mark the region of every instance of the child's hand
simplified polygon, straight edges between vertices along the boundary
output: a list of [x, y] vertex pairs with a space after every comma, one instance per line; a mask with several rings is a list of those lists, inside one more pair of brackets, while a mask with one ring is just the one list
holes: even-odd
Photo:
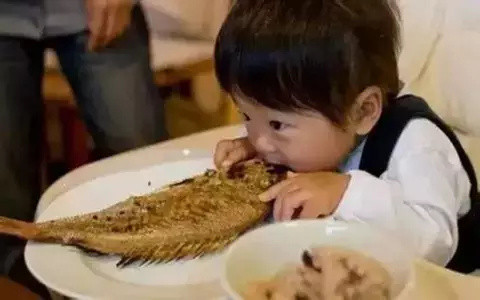
[[350, 179], [349, 175], [330, 172], [321, 172], [317, 173], [311, 173], [299, 174], [289, 173], [289, 178], [273, 186], [268, 190], [260, 195], [260, 199], [267, 202], [275, 199], [274, 208], [274, 217], [276, 221], [281, 221], [290, 220], [297, 209], [302, 208], [299, 218], [317, 218], [320, 216], [327, 216], [332, 214], [338, 206], [348, 185]]
[[251, 144], [246, 137], [232, 140], [226, 140], [220, 141], [217, 145], [214, 156], [214, 163], [218, 169], [224, 169], [228, 170], [233, 165], [239, 162], [245, 161], [255, 157], [256, 153], [255, 148]]

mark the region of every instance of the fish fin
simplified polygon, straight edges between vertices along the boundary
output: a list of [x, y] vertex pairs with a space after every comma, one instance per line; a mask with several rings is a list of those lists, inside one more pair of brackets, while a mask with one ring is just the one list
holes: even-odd
[[138, 253], [134, 250], [130, 252], [132, 254], [122, 256], [116, 265], [119, 268], [124, 268], [134, 263], [139, 262], [141, 266], [164, 263], [168, 263], [186, 258], [186, 257], [197, 258], [204, 256], [207, 253], [214, 252], [224, 248], [235, 239], [237, 235], [231, 235], [231, 236], [195, 242], [180, 242], [175, 245], [169, 245], [167, 248], [159, 246], [155, 246], [149, 250], [147, 255]]
[[38, 237], [40, 231], [36, 224], [17, 220], [4, 217], [0, 217], [0, 234], [5, 234], [15, 236], [27, 240], [32, 240]]
[[131, 258], [127, 257], [121, 257], [121, 259], [117, 262], [116, 267], [118, 268], [122, 268], [124, 266], [125, 262], [126, 262]]
[[98, 257], [107, 256], [109, 255], [95, 250], [90, 249], [80, 245], [74, 245], [75, 249], [76, 248], [86, 255], [92, 257]]
[[137, 258], [133, 257], [135, 258], [131, 258], [124, 263], [121, 267], [122, 268], [127, 267], [141, 260], [139, 259], [141, 258]]
[[150, 261], [146, 259], [142, 259], [139, 266], [141, 267], [146, 266], [148, 266]]
[[127, 267], [132, 264], [137, 262], [142, 261], [142, 259], [138, 257], [122, 257], [118, 263], [116, 265], [117, 268], [123, 268]]

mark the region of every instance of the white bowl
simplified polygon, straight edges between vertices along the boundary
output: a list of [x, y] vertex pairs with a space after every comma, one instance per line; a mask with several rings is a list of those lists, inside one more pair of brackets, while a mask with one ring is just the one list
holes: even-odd
[[376, 259], [384, 265], [391, 275], [393, 280], [393, 296], [397, 297], [411, 279], [413, 267], [413, 256], [408, 251], [404, 250], [400, 242], [390, 236], [381, 233], [364, 224], [358, 223], [349, 223], [331, 220], [301, 220], [293, 222], [279, 223], [265, 226], [247, 233], [231, 245], [226, 253], [224, 269], [221, 280], [222, 286], [232, 299], [242, 299], [241, 294], [250, 282], [272, 278], [279, 271], [290, 264], [300, 264], [302, 252], [316, 246], [328, 245], [333, 246], [339, 246], [355, 250]]

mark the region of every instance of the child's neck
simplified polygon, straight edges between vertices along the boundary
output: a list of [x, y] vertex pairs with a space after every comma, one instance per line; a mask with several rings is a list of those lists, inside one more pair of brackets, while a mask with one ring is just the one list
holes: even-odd
[[357, 136], [354, 146], [352, 149], [345, 158], [338, 168], [339, 172], [347, 172], [354, 169], [358, 169], [360, 164], [361, 156], [362, 156], [363, 148], [365, 144], [367, 136], [365, 135], [363, 136]]

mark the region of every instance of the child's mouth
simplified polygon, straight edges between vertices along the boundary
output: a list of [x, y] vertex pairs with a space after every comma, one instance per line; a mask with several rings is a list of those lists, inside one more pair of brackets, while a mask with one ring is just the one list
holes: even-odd
[[284, 165], [281, 161], [280, 159], [277, 159], [271, 156], [265, 156], [259, 155], [257, 158], [269, 164], [274, 165]]
[[292, 171], [292, 169], [288, 166], [286, 165], [273, 160], [270, 160], [261, 158], [259, 159], [265, 162], [265, 163], [269, 165], [273, 168], [278, 172], [283, 173], [283, 172]]

